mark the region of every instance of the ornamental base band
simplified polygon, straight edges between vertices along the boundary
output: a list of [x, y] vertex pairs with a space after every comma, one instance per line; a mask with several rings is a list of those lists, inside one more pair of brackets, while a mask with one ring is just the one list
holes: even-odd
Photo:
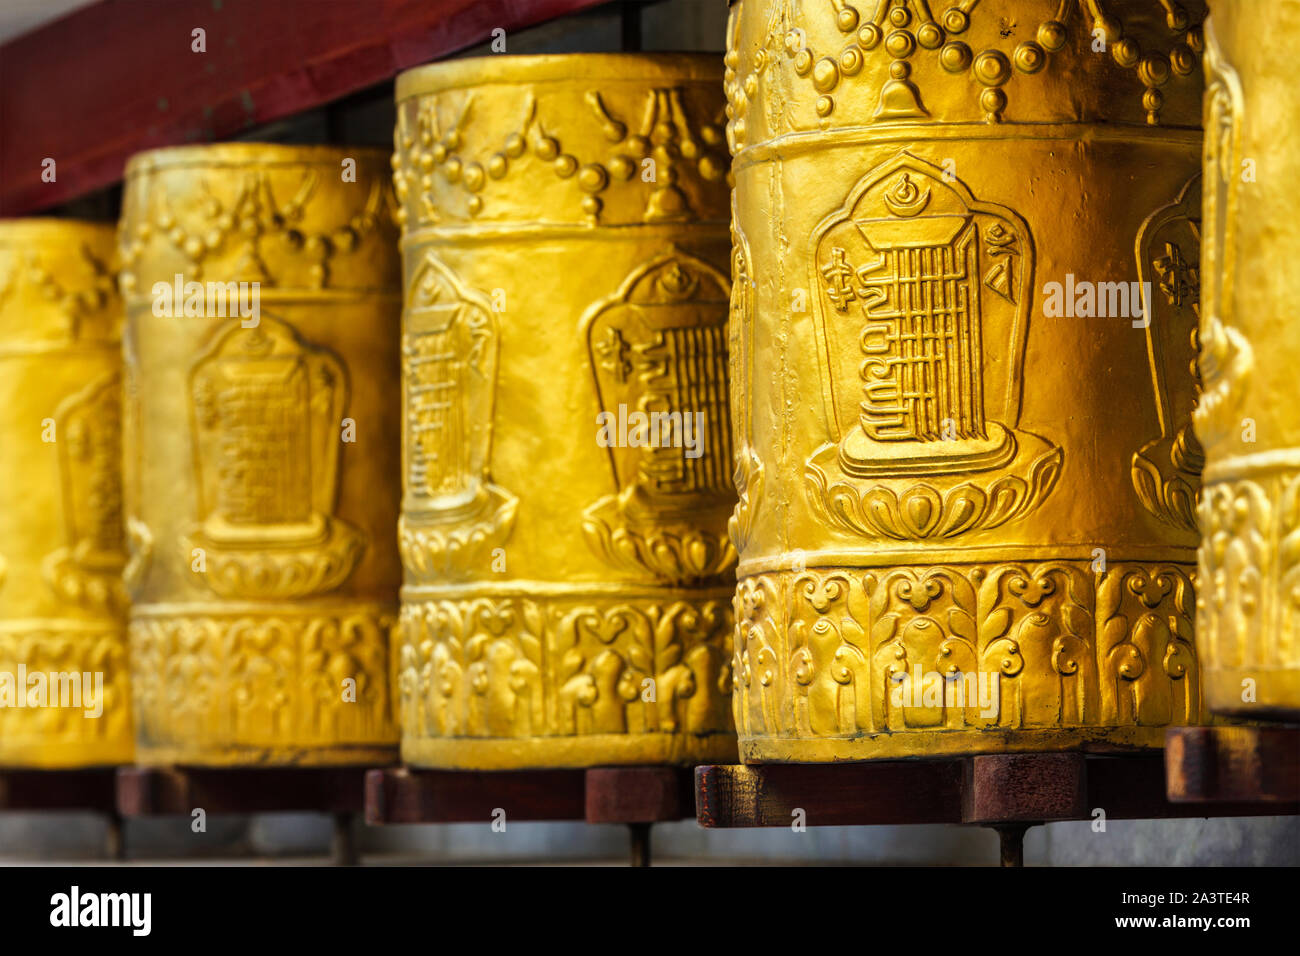
[[130, 763], [134, 752], [130, 714], [130, 697], [125, 632], [117, 624], [55, 620], [0, 621], [0, 764], [48, 769]]
[[391, 762], [396, 755], [387, 648], [396, 619], [395, 608], [355, 606], [328, 608], [286, 604], [272, 609], [259, 604], [247, 607], [134, 607], [130, 626], [138, 762], [143, 764], [256, 765], [335, 765]]
[[764, 573], [741, 579], [736, 596], [734, 713], [743, 761], [821, 761], [1074, 748], [1127, 749], [1161, 747], [1166, 726], [1201, 723], [1199, 666], [1192, 638], [1194, 599], [1190, 565], [1171, 563], [1121, 563], [1096, 572], [1084, 560]]
[[731, 666], [727, 648], [732, 628], [729, 590], [677, 590], [652, 594], [531, 594], [434, 596], [423, 588], [404, 591], [401, 647], [397, 650], [403, 760], [418, 766], [469, 769], [581, 766], [597, 764], [683, 764], [735, 761], [736, 748], [729, 709]]

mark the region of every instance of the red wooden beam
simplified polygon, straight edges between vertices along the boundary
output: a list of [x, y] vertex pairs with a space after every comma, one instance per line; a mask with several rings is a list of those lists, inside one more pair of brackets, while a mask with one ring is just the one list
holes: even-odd
[[[168, 145], [218, 140], [260, 124], [315, 107], [388, 79], [402, 70], [491, 39], [495, 28], [505, 29], [507, 49], [513, 31], [605, 2], [601, 0], [102, 0], [0, 46], [0, 215], [18, 215], [72, 199], [120, 180], [126, 158], [141, 150]], [[43, 160], [55, 159], [55, 182], [42, 181]], [[193, 30], [204, 29], [206, 52], [193, 51]]]

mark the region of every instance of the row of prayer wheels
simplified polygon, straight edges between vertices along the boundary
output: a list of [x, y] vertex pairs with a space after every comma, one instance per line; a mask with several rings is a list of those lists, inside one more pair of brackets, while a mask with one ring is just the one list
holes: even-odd
[[1166, 728], [1226, 717], [1300, 716], [1300, 434], [1293, 256], [1300, 248], [1300, 89], [1290, 80], [1300, 2], [1222, 6], [1209, 23], [1195, 0], [933, 2], [744, 0], [731, 3], [727, 57], [631, 54], [470, 58], [400, 75], [394, 154], [240, 143], [152, 150], [129, 162], [119, 228], [52, 219], [0, 223], [0, 666], [0, 764], [361, 764], [403, 758], [412, 765], [466, 769], [735, 761], [799, 761], [854, 760], [1006, 751], [1159, 748]]

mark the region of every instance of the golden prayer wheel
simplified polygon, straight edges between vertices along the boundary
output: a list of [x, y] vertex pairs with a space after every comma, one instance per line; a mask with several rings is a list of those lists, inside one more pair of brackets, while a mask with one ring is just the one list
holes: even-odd
[[125, 491], [132, 562], [130, 627], [138, 757], [144, 763], [243, 764], [331, 764], [382, 761], [395, 757], [396, 730], [389, 688], [389, 645], [396, 623], [400, 565], [397, 547], [399, 268], [383, 152], [335, 148], [232, 144], [165, 149], [137, 155], [128, 163], [119, 243], [126, 310]]
[[1206, 451], [1205, 484], [1199, 512], [1202, 537], [1199, 559], [1198, 637], [1205, 659], [1206, 700], [1214, 712], [1264, 718], [1300, 718], [1300, 553], [1296, 549], [1296, 530], [1300, 523], [1300, 404], [1296, 402], [1300, 335], [1293, 313], [1300, 291], [1293, 258], [1300, 253], [1300, 137], [1286, 125], [1300, 116], [1300, 93], [1293, 74], [1300, 49], [1300, 2], [1282, 0], [1272, 3], [1219, 3], [1206, 26], [1205, 171], [1203, 274], [1209, 283], [1200, 329], [1205, 392], [1195, 414], [1195, 430]]
[[1149, 0], [743, 1], [731, 3], [726, 78], [735, 193], [732, 373], [740, 503], [732, 526], [739, 551], [734, 709], [742, 758], [752, 762], [888, 758], [1002, 751], [1160, 747], [1165, 726], [1199, 723], [1202, 710], [1193, 626], [1194, 505], [1202, 456], [1188, 425], [1195, 400], [1202, 3]]
[[6, 412], [0, 424], [0, 765], [51, 768], [129, 763], [133, 754], [122, 572], [126, 562], [121, 495], [121, 310], [113, 269], [113, 227], [85, 222], [50, 219], [0, 221], [0, 399]]
[[720, 62], [693, 55], [580, 55], [468, 59], [412, 70], [398, 77], [394, 169], [404, 231], [404, 502], [399, 536], [405, 568], [399, 672], [403, 759], [413, 764], [452, 769], [735, 760], [735, 739], [729, 709], [734, 550], [726, 537], [732, 489], [726, 365], [728, 193]]

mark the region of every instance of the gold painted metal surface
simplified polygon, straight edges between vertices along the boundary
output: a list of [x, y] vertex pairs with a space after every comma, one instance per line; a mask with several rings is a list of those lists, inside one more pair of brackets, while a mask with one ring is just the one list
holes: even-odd
[[120, 455], [121, 313], [113, 270], [113, 227], [69, 220], [14, 220], [0, 222], [0, 398], [6, 411], [0, 429], [0, 682], [0, 765], [56, 768], [130, 762], [133, 752], [122, 574], [126, 559], [122, 520]]
[[1201, 453], [1187, 425], [1195, 400], [1202, 3], [1043, 0], [926, 3], [921, 0], [740, 0], [731, 4], [726, 80], [735, 195], [731, 365], [740, 502], [731, 525], [739, 550], [734, 708], [743, 760], [754, 762], [889, 758], [1008, 750], [1159, 747], [1165, 726], [1201, 721], [1200, 667], [1193, 640], [1195, 519]]
[[[399, 263], [389, 207], [386, 157], [380, 152], [336, 148], [234, 144], [166, 149], [138, 155], [129, 163], [119, 239], [127, 316], [125, 477], [129, 539], [133, 554], [131, 640], [139, 760], [146, 763], [247, 764], [317, 764], [391, 760], [397, 736], [389, 690], [389, 634], [396, 625], [400, 566], [397, 550]], [[250, 318], [207, 290], [207, 283], [258, 283], [260, 310]], [[166, 290], [176, 279], [205, 284], [195, 314], [167, 314]]]
[[1300, 593], [1297, 589], [1296, 527], [1300, 527], [1300, 405], [1296, 402], [1300, 336], [1294, 313], [1300, 285], [1293, 262], [1300, 251], [1300, 144], [1291, 126], [1300, 114], [1300, 92], [1295, 83], [1295, 61], [1300, 49], [1300, 3], [1283, 0], [1275, 3], [1216, 3], [1206, 29], [1205, 236], [1201, 262], [1207, 286], [1200, 328], [1205, 394], [1195, 415], [1195, 429], [1206, 450], [1205, 487], [1199, 510], [1201, 530], [1198, 636], [1206, 660], [1206, 703], [1217, 713], [1259, 717], [1300, 718]]
[[[488, 768], [735, 760], [729, 703], [734, 552], [725, 527], [732, 504], [726, 366], [728, 202], [720, 64], [710, 56], [585, 55], [466, 59], [413, 70], [398, 78], [394, 170], [404, 227], [404, 503], [400, 537], [406, 571], [399, 667], [403, 758], [417, 766]], [[699, 416], [700, 456], [689, 456], [684, 443], [635, 448], [618, 443], [620, 406], [627, 415], [655, 411]], [[597, 443], [599, 414], [613, 415], [613, 448]]]

